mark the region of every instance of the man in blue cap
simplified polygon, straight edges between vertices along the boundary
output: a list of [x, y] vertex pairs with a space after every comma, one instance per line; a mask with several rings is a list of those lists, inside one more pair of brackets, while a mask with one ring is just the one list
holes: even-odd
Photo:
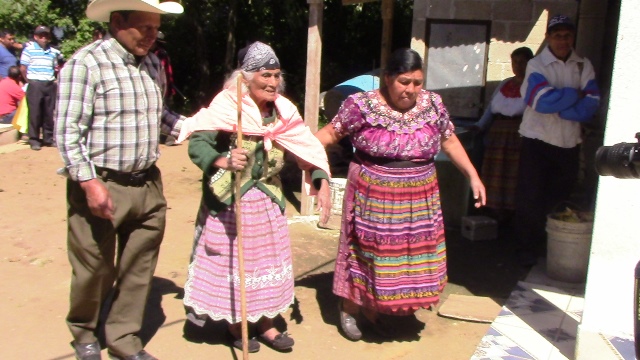
[[[29, 108], [29, 126], [28, 130], [29, 142], [32, 150], [40, 150], [42, 146], [54, 146], [53, 131], [54, 124], [53, 117], [56, 95], [56, 71], [62, 59], [62, 55], [60, 51], [50, 46], [51, 34], [49, 27], [39, 24], [34, 31], [34, 42], [23, 49], [20, 60], [20, 69], [24, 79], [30, 84], [27, 88], [26, 96]], [[39, 136], [42, 129], [42, 138]]]
[[519, 131], [522, 136], [522, 140], [516, 197], [515, 226], [518, 247], [517, 258], [521, 265], [530, 266], [536, 263], [538, 255], [542, 255], [546, 242], [545, 224], [547, 215], [560, 203], [569, 199], [578, 177], [581, 136], [581, 124], [590, 121], [598, 109], [600, 98], [600, 92], [595, 80], [594, 68], [589, 60], [578, 55], [573, 48], [576, 30], [569, 17], [561, 14], [550, 18], [547, 28], [546, 35], [547, 45], [540, 54], [529, 61], [521, 90], [522, 97], [527, 104]]

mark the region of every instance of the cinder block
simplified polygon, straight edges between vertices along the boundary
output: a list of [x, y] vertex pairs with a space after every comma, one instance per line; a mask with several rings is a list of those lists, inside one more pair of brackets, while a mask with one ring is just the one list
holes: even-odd
[[491, 38], [494, 39], [498, 39], [504, 42], [504, 38], [508, 28], [507, 26], [507, 22], [503, 21], [492, 21], [491, 26]]
[[461, 232], [462, 236], [472, 241], [489, 240], [497, 238], [497, 231], [498, 225], [496, 220], [486, 216], [464, 216], [462, 219], [462, 223]]
[[509, 71], [505, 71], [505, 63], [494, 63], [492, 62], [488, 64], [487, 70], [486, 81], [500, 81], [505, 79], [510, 71], [510, 66]]
[[539, 15], [546, 11], [548, 12], [548, 16], [551, 17], [559, 14], [568, 15], [575, 23], [579, 2], [574, 0], [549, 0], [545, 1], [538, 1], [534, 2], [534, 8], [533, 15]]
[[515, 42], [523, 42], [531, 38], [537, 37], [539, 40], [544, 38], [544, 32], [538, 33], [540, 30], [540, 28], [533, 25], [535, 24], [531, 22], [510, 22], [508, 26], [508, 30], [507, 34], [506, 41]]
[[493, 42], [491, 45], [489, 55], [489, 60], [494, 63], [507, 64], [510, 68], [511, 62], [511, 54], [516, 48], [520, 46], [519, 44], [508, 43], [502, 42]]
[[532, 13], [533, 5], [530, 1], [525, 1], [509, 0], [511, 1], [496, 2], [494, 3], [493, 12], [493, 19], [496, 20], [521, 21], [530, 21], [532, 17]]
[[455, 19], [476, 20], [490, 20], [492, 17], [492, 7], [490, 2], [468, 1], [456, 1], [454, 6], [455, 6]]
[[421, 1], [427, 1], [428, 5], [427, 6], [427, 17], [433, 19], [453, 19], [453, 13], [452, 9], [451, 0], [431, 0], [429, 1], [425, 0]]

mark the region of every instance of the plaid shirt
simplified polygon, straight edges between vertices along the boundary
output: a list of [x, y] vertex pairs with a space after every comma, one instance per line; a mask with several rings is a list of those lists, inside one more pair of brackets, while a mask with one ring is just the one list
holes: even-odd
[[66, 167], [63, 171], [74, 181], [85, 181], [96, 177], [96, 166], [123, 172], [132, 172], [148, 169], [159, 159], [159, 136], [161, 132], [178, 137], [183, 118], [163, 107], [163, 91], [166, 81], [157, 57], [150, 53], [138, 62], [117, 40], [108, 35], [101, 41], [96, 41], [79, 50], [61, 70], [59, 80], [56, 120], [56, 141]]

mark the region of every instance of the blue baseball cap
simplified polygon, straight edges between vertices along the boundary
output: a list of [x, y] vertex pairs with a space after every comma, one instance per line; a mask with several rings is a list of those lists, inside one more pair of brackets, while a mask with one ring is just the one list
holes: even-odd
[[565, 15], [556, 15], [551, 18], [548, 23], [547, 28], [547, 33], [551, 32], [557, 29], [558, 28], [563, 27], [571, 30], [575, 30], [575, 26], [569, 17]]

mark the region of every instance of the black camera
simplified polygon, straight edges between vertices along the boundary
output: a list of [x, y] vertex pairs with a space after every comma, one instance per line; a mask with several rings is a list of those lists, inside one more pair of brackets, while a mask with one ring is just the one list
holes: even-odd
[[597, 149], [595, 156], [595, 164], [596, 172], [602, 176], [612, 176], [623, 179], [640, 179], [640, 156], [639, 152], [640, 144], [640, 132], [635, 135], [638, 143], [621, 143], [610, 146], [602, 146]]

